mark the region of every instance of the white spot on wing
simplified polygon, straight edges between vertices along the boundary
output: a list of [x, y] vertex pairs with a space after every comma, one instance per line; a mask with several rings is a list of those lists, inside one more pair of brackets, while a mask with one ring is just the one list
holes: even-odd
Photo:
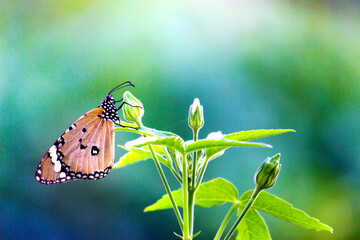
[[50, 155], [52, 162], [52, 163], [56, 163], [57, 161], [57, 153], [56, 155], [57, 149], [55, 145], [53, 145], [49, 150]]
[[66, 133], [70, 131], [70, 129], [72, 129], [71, 130], [76, 128], [77, 127], [73, 124], [69, 127], [71, 128], [68, 128], [65, 132]]
[[61, 178], [65, 178], [66, 176], [65, 172], [61, 172], [59, 177]]
[[60, 161], [57, 161], [55, 162], [54, 171], [58, 173], [58, 171], [59, 173], [61, 169], [61, 165]]

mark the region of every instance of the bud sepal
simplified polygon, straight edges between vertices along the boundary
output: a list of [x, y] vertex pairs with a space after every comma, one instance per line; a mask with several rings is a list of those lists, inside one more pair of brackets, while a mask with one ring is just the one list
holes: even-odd
[[144, 114], [144, 110], [142, 102], [134, 96], [128, 91], [125, 91], [123, 95], [123, 105], [122, 109], [124, 117], [127, 120], [136, 123], [141, 128], [142, 124], [141, 118], [142, 118]]
[[260, 166], [255, 174], [254, 179], [257, 188], [265, 189], [270, 188], [275, 185], [278, 176], [281, 168], [280, 159], [281, 154], [279, 153], [271, 157], [266, 158]]
[[189, 111], [189, 115], [188, 122], [189, 126], [195, 131], [197, 131], [202, 128], [204, 124], [203, 107], [204, 106], [200, 105], [200, 102], [198, 98], [195, 98], [192, 105], [190, 105]]

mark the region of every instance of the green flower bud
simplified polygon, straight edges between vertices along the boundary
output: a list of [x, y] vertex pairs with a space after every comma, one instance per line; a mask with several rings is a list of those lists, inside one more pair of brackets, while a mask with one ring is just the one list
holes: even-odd
[[277, 154], [270, 158], [270, 157], [266, 158], [260, 166], [255, 174], [254, 178], [255, 184], [256, 184], [258, 188], [265, 189], [270, 188], [275, 185], [278, 176], [281, 168], [280, 159], [281, 154], [279, 153]]
[[144, 114], [144, 110], [143, 105], [140, 100], [135, 97], [128, 91], [125, 91], [123, 95], [123, 100], [124, 104], [122, 108], [123, 114], [126, 120], [136, 123], [140, 128], [142, 126], [142, 122], [141, 119]]
[[204, 124], [203, 110], [203, 106], [199, 104], [201, 103], [200, 102], [198, 98], [195, 98], [193, 103], [190, 107], [189, 110], [189, 114], [188, 123], [190, 127], [194, 130], [198, 130], [202, 128]]

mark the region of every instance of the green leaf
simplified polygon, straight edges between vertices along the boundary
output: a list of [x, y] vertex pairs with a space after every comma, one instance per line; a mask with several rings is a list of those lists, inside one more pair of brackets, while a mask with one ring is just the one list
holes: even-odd
[[215, 205], [220, 205], [229, 202], [233, 203], [238, 200], [239, 194], [236, 187], [230, 182], [222, 178], [217, 178], [208, 182], [202, 183], [199, 188], [197, 192], [195, 197], [196, 205], [209, 208]]
[[[113, 165], [113, 168], [120, 168], [137, 162], [142, 161], [149, 159], [152, 159], [152, 155], [147, 146], [146, 146], [142, 148], [134, 148], [128, 149], [123, 146], [118, 145], [124, 149], [129, 151], [129, 152], [122, 156], [118, 162]], [[154, 146], [155, 151], [160, 162], [168, 166], [169, 162], [162, 156], [163, 149], [159, 146]]]
[[255, 130], [243, 131], [235, 133], [227, 134], [229, 135], [224, 136], [224, 138], [230, 140], [243, 141], [247, 141], [251, 140], [265, 137], [272, 136], [289, 132], [295, 132], [295, 130], [291, 129], [262, 129], [258, 130]]
[[[262, 129], [263, 130], [257, 130], [243, 131], [235, 133], [233, 133], [223, 136], [224, 139], [238, 141], [247, 141], [259, 138], [276, 135], [289, 132], [295, 132], [295, 130], [289, 129], [270, 129], [266, 130]], [[212, 160], [222, 155], [224, 152], [228, 147], [213, 147], [215, 148], [210, 148], [206, 149], [206, 157], [210, 160]]]
[[[169, 197], [167, 194], [165, 195], [155, 203], [149, 206], [144, 209], [144, 212], [147, 212], [161, 210], [173, 208]], [[172, 191], [172, 194], [176, 203], [176, 204], [178, 207], [182, 207], [183, 206], [182, 197], [182, 189], [177, 189], [179, 190]]]
[[157, 145], [171, 147], [173, 148], [182, 154], [184, 151], [184, 140], [181, 138], [177, 136], [173, 136], [171, 137], [167, 137], [163, 138], [157, 137], [141, 137], [132, 141], [127, 142], [125, 145], [126, 148], [139, 147], [144, 146], [149, 144], [153, 145]]
[[[271, 215], [282, 219], [306, 228], [313, 229], [318, 231], [323, 230], [328, 231], [332, 233], [333, 229], [329, 226], [325, 224], [320, 222], [318, 219], [311, 217], [303, 211], [295, 208], [289, 203], [284, 200], [264, 191], [262, 191], [259, 195], [254, 204], [253, 203], [253, 208], [262, 211]], [[253, 191], [253, 189], [244, 193], [239, 200], [239, 204], [245, 206], [249, 199]]]
[[219, 157], [223, 155], [226, 149], [229, 149], [225, 147], [218, 147], [216, 148], [212, 148], [206, 149], [206, 151], [205, 155], [208, 160], [209, 158], [209, 161]]
[[250, 142], [236, 141], [229, 140], [225, 139], [219, 140], [202, 139], [204, 140], [199, 140], [188, 145], [185, 150], [185, 153], [189, 153], [195, 151], [211, 148], [217, 148], [222, 147], [220, 148], [239, 147], [267, 147], [271, 148], [273, 146], [263, 143]]
[[[250, 209], [240, 223], [237, 228], [238, 234], [236, 238], [236, 240], [271, 240], [271, 237], [267, 226], [264, 220], [261, 216], [256, 210]], [[238, 212], [241, 213], [244, 207], [240, 207]]]
[[[202, 207], [210, 207], [223, 204], [229, 202], [233, 203], [237, 201], [238, 197], [238, 192], [235, 186], [230, 182], [222, 178], [217, 178], [207, 182], [201, 184], [196, 194], [195, 199], [195, 204]], [[167, 194], [155, 203], [147, 207], [144, 211], [146, 212], [166, 209], [173, 208], [169, 197]], [[174, 198], [177, 206], [181, 207], [183, 206], [182, 195], [182, 188], [172, 192]]]
[[[170, 137], [177, 137], [179, 136], [175, 134], [170, 132], [156, 130], [151, 128], [143, 127], [137, 129], [125, 127], [119, 127], [114, 129], [116, 130], [114, 131], [121, 131], [130, 132], [146, 136], [154, 136], [163, 138]], [[136, 125], [125, 124], [127, 126], [131, 126], [136, 128]], [[123, 121], [122, 124], [124, 124], [125, 123]]]

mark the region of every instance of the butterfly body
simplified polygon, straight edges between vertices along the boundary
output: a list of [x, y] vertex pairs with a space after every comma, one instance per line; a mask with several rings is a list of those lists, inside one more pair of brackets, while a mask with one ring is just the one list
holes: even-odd
[[61, 135], [44, 155], [37, 168], [35, 175], [36, 180], [41, 183], [49, 185], [66, 182], [73, 179], [96, 180], [104, 177], [108, 174], [114, 163], [115, 141], [114, 129], [116, 124], [121, 126], [118, 111], [122, 105], [118, 109], [115, 105], [116, 102], [110, 93], [103, 100], [100, 106], [86, 113], [77, 120]]

